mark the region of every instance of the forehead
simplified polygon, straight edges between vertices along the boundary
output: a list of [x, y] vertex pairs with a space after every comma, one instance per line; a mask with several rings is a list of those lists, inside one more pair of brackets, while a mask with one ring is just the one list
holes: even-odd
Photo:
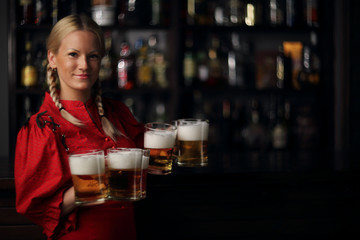
[[84, 30], [79, 30], [70, 33], [64, 37], [62, 41], [61, 40], [60, 48], [80, 48], [89, 47], [99, 49], [100, 47], [99, 39], [97, 37], [93, 32]]

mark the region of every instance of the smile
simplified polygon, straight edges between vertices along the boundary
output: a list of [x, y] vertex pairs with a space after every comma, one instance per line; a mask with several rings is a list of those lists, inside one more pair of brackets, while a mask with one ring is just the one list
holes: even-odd
[[76, 74], [75, 76], [78, 78], [82, 79], [86, 79], [89, 78], [90, 75], [86, 74]]

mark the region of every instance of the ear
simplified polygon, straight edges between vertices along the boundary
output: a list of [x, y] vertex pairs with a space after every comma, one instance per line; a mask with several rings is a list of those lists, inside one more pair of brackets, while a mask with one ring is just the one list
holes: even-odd
[[49, 51], [48, 51], [47, 55], [49, 64], [51, 68], [55, 69], [57, 67], [56, 64], [56, 59], [55, 54]]

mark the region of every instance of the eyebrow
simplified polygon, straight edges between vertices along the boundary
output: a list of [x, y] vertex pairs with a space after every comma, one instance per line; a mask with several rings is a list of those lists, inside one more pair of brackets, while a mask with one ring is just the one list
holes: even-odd
[[[68, 48], [67, 51], [72, 51], [81, 52], [79, 50], [72, 48]], [[95, 49], [89, 52], [90, 53], [100, 52], [100, 50]]]

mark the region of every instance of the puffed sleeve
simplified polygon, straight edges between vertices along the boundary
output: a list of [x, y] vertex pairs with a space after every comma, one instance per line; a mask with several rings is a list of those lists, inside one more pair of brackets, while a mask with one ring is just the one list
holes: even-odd
[[[72, 186], [71, 176], [67, 162], [62, 156], [66, 156], [65, 148], [61, 146], [61, 140], [57, 138], [56, 134], [48, 126], [39, 127], [36, 123], [34, 118], [31, 118], [28, 124], [19, 131], [17, 139], [16, 148], [14, 170], [16, 194], [16, 206], [17, 212], [24, 215], [35, 223], [43, 227], [45, 235], [49, 237], [53, 235], [60, 223], [61, 206], [63, 199], [63, 192]], [[74, 216], [68, 216], [67, 220], [62, 221], [62, 229], [66, 224], [68, 228], [73, 227], [74, 221], [66, 222], [70, 219], [74, 219]]]

